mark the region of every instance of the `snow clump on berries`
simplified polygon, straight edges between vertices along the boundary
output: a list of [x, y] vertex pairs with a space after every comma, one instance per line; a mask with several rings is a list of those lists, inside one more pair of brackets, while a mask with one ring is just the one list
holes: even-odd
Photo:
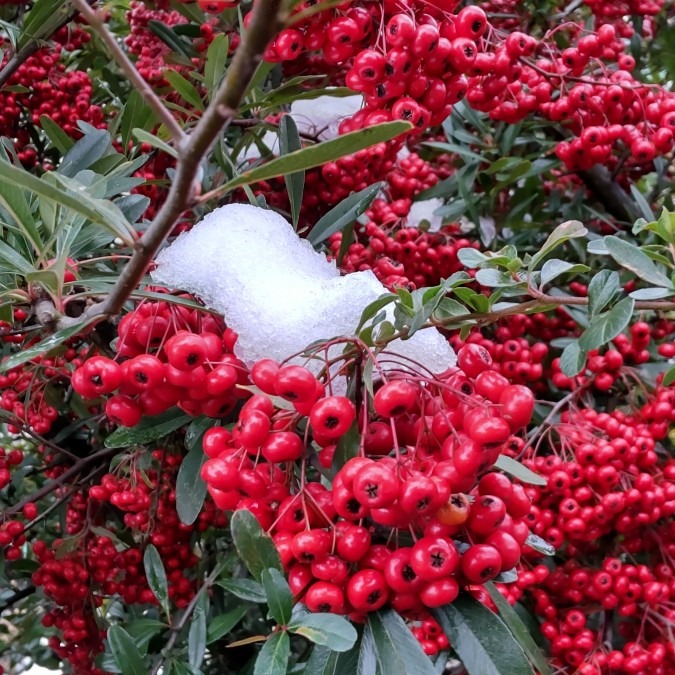
[[[341, 276], [334, 261], [327, 261], [325, 254], [315, 252], [309, 242], [299, 237], [288, 222], [276, 212], [245, 204], [231, 204], [215, 209], [189, 231], [182, 234], [157, 256], [157, 269], [151, 274], [155, 282], [196, 295], [208, 306], [222, 314], [228, 324], [239, 336], [235, 349], [237, 356], [249, 365], [268, 357], [282, 362], [315, 342], [341, 336], [353, 336], [364, 308], [388, 291], [370, 270]], [[386, 349], [398, 363], [388, 367], [400, 369], [409, 358], [435, 373], [440, 373], [456, 364], [455, 353], [437, 329], [424, 329], [405, 341], [395, 340]], [[344, 345], [336, 345], [328, 356], [339, 356]], [[393, 321], [393, 304], [387, 310], [389, 320]], [[296, 363], [305, 363], [306, 358], [297, 358]], [[318, 369], [324, 364], [316, 361]]]

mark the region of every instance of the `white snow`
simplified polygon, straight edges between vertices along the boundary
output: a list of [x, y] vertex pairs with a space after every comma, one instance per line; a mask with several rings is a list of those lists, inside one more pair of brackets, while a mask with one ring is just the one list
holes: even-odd
[[[295, 122], [300, 134], [317, 135], [319, 140], [329, 140], [338, 137], [338, 126], [342, 120], [355, 114], [363, 105], [363, 97], [359, 95], [343, 97], [332, 96], [328, 94], [312, 99], [295, 101], [291, 104], [289, 113]], [[262, 143], [274, 154], [279, 154], [279, 141], [278, 134], [273, 131], [267, 131], [261, 138]], [[239, 160], [255, 159], [261, 156], [260, 150], [256, 144], [250, 144], [239, 156]]]
[[422, 219], [430, 223], [429, 232], [436, 232], [440, 230], [442, 223], [442, 217], [434, 214], [437, 209], [443, 205], [443, 200], [439, 198], [433, 198], [426, 200], [413, 202], [407, 217], [407, 223], [409, 227], [418, 227]]
[[[341, 276], [334, 262], [327, 261], [325, 255], [314, 251], [307, 241], [298, 237], [289, 223], [277, 213], [247, 204], [229, 204], [213, 211], [188, 232], [182, 234], [157, 256], [157, 269], [151, 274], [155, 282], [192, 293], [223, 315], [227, 323], [239, 336], [236, 347], [237, 355], [249, 365], [262, 358], [287, 359], [314, 342], [340, 336], [353, 336], [364, 308], [387, 291], [370, 270]], [[423, 329], [408, 340], [397, 340], [388, 345], [387, 352], [412, 359], [436, 374], [442, 372], [456, 363], [455, 354], [444, 337], [435, 329]], [[331, 350], [330, 356], [337, 356], [343, 348], [338, 346]], [[388, 319], [393, 320], [393, 305], [388, 307]], [[303, 363], [304, 359], [296, 357], [295, 362]]]

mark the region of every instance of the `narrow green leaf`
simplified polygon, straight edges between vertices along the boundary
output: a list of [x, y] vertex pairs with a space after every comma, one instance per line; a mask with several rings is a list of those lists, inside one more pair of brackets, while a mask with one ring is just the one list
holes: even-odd
[[375, 670], [364, 672], [357, 671], [359, 654], [359, 643], [347, 652], [336, 652], [327, 647], [321, 645], [317, 645], [313, 648], [309, 658], [305, 665], [304, 675], [351, 675], [355, 673], [358, 675], [375, 675]]
[[207, 492], [207, 486], [200, 474], [201, 468], [207, 458], [202, 449], [202, 440], [206, 431], [214, 425], [215, 420], [206, 417], [202, 417], [190, 423], [186, 433], [185, 444], [189, 451], [181, 463], [176, 480], [176, 509], [181, 522], [187, 525], [194, 523], [202, 508]]
[[293, 607], [293, 595], [287, 581], [278, 569], [271, 568], [261, 572], [261, 582], [264, 589], [270, 615], [279, 625], [286, 625], [290, 621]]
[[265, 592], [261, 584], [251, 579], [224, 579], [218, 581], [217, 585], [221, 586], [223, 589], [241, 599], [259, 604], [266, 603], [266, 597]]
[[26, 259], [16, 250], [0, 239], [0, 260], [8, 264], [4, 265], [0, 262], [0, 269], [6, 270], [7, 272], [14, 273], [26, 276], [37, 271], [32, 263]]
[[147, 675], [148, 670], [145, 665], [144, 660], [139, 650], [131, 636], [119, 625], [113, 625], [108, 628], [107, 637], [108, 641], [113, 658], [123, 675]]
[[568, 377], [573, 377], [580, 373], [584, 366], [586, 359], [586, 353], [582, 351], [577, 340], [574, 340], [565, 347], [561, 355], [560, 361], [561, 371]]
[[349, 621], [338, 615], [327, 613], [310, 613], [302, 618], [299, 622], [288, 625], [288, 631], [302, 636], [317, 644], [327, 646], [333, 651], [342, 652], [349, 651], [355, 644], [358, 636], [355, 628]]
[[160, 138], [141, 128], [135, 128], [131, 131], [133, 135], [138, 141], [147, 143], [159, 150], [168, 154], [176, 159], [178, 158], [178, 154], [175, 148], [174, 148]]
[[168, 26], [160, 21], [152, 19], [148, 22], [148, 26], [152, 32], [164, 42], [168, 46], [173, 50], [183, 55], [189, 59], [199, 56], [199, 54], [194, 46], [187, 39], [183, 39], [178, 35]]
[[152, 110], [146, 103], [141, 94], [137, 90], [132, 89], [121, 113], [120, 132], [122, 137], [123, 149], [126, 151], [129, 142], [132, 138], [132, 133], [135, 128], [139, 128], [145, 130], [155, 122], [155, 116]]
[[588, 232], [581, 222], [572, 220], [559, 225], [550, 235], [542, 247], [532, 258], [529, 265], [531, 271], [536, 269], [541, 261], [556, 248], [572, 238], [584, 237]]
[[620, 333], [628, 324], [632, 316], [635, 302], [633, 298], [628, 297], [621, 300], [610, 310], [598, 316], [592, 320], [589, 326], [584, 332], [579, 339], [579, 347], [586, 352], [596, 349], [606, 344]]
[[219, 615], [209, 621], [207, 633], [207, 644], [210, 644], [220, 639], [232, 631], [234, 627], [238, 624], [247, 613], [249, 608], [244, 604], [224, 614]]
[[95, 129], [88, 132], [71, 147], [65, 155], [57, 170], [58, 174], [72, 178], [79, 172], [90, 168], [93, 163], [100, 159], [108, 152], [111, 147], [111, 139], [110, 134], [105, 130]]
[[204, 78], [209, 100], [212, 100], [214, 94], [217, 90], [225, 74], [229, 48], [229, 39], [227, 35], [221, 33], [217, 35], [208, 47], [204, 69]]
[[75, 141], [63, 131], [59, 125], [46, 115], [40, 115], [40, 124], [55, 148], [64, 156], [73, 145], [74, 145]]
[[439, 622], [466, 669], [472, 675], [532, 675], [532, 669], [520, 645], [500, 618], [468, 594], [462, 594], [451, 604], [432, 611]]
[[108, 436], [105, 440], [105, 446], [109, 448], [128, 447], [142, 445], [164, 437], [185, 425], [192, 419], [189, 415], [179, 412], [175, 407], [159, 415], [145, 418], [136, 426], [128, 428], [120, 427]]
[[593, 317], [603, 310], [611, 301], [620, 288], [620, 279], [619, 275], [616, 271], [602, 270], [592, 277], [588, 287], [588, 295], [589, 303], [588, 307], [590, 316]]
[[126, 624], [126, 629], [129, 634], [142, 655], [146, 655], [148, 645], [153, 638], [160, 633], [168, 630], [169, 626], [164, 622], [149, 618], [138, 618]]
[[177, 71], [173, 69], [166, 69], [164, 75], [171, 85], [184, 100], [199, 111], [204, 111], [204, 105], [201, 97], [194, 85], [185, 78]]
[[[293, 227], [297, 228], [302, 202], [304, 188], [305, 174], [304, 170], [294, 173], [284, 174], [284, 179], [290, 202]], [[296, 124], [291, 115], [287, 114], [282, 116], [279, 126], [279, 134], [280, 154], [283, 156], [300, 150], [302, 146], [298, 130]]]
[[651, 222], [656, 220], [655, 216], [649, 204], [640, 190], [635, 185], [631, 185], [630, 187], [633, 198], [637, 204], [642, 215], [646, 219]]
[[77, 193], [69, 187], [64, 189], [51, 184], [46, 180], [51, 176], [51, 180], [58, 180], [58, 176], [54, 174], [46, 174], [44, 179], [39, 178], [24, 170], [16, 167], [4, 160], [0, 160], [0, 180], [25, 188], [38, 195], [44, 200], [51, 200], [66, 207], [113, 232], [125, 240], [129, 240], [129, 234], [133, 229], [121, 212], [115, 205], [108, 201], [90, 197], [81, 185]]
[[669, 297], [675, 294], [675, 288], [671, 289], [665, 288], [655, 288], [645, 288], [634, 291], [629, 294], [634, 300], [655, 300]]
[[274, 568], [283, 573], [283, 569], [277, 548], [271, 538], [264, 532], [255, 516], [249, 510], [239, 510], [234, 513], [231, 519], [230, 525], [233, 541], [241, 559], [255, 579], [260, 582], [263, 570]]
[[525, 544], [534, 550], [547, 556], [551, 556], [555, 555], [556, 551], [555, 547], [539, 536], [531, 532], [530, 533], [526, 540]]
[[312, 228], [307, 238], [311, 244], [315, 247], [333, 234], [341, 231], [348, 225], [352, 223], [365, 212], [384, 186], [384, 182], [378, 182], [356, 193], [350, 195], [320, 218]]
[[287, 632], [278, 632], [270, 635], [264, 644], [255, 662], [254, 675], [285, 675], [287, 671], [288, 661], [290, 654], [290, 640]]
[[168, 586], [166, 574], [160, 555], [156, 548], [153, 544], [147, 544], [144, 554], [144, 568], [148, 584], [166, 615], [169, 616], [169, 605]]
[[361, 439], [358, 426], [358, 421], [354, 421], [350, 428], [338, 441], [334, 455], [333, 454], [332, 469], [333, 473], [337, 473], [348, 460], [358, 455]]
[[199, 670], [205, 654], [207, 642], [207, 615], [209, 606], [207, 594], [203, 594], [197, 604], [192, 616], [188, 636], [188, 660], [191, 667]]
[[495, 586], [492, 582], [488, 582], [485, 586], [497, 608], [501, 617], [526, 654], [528, 658], [536, 668], [540, 675], [551, 675], [551, 670], [543, 653], [532, 637], [529, 631], [517, 613]]
[[424, 145], [433, 149], [446, 153], [457, 154], [465, 160], [481, 162], [485, 161], [485, 159], [476, 153], [471, 151], [467, 148], [458, 144], [441, 142], [426, 142]]
[[66, 0], [37, 0], [33, 5], [23, 21], [23, 27], [18, 40], [18, 47], [22, 48], [34, 41], [46, 40], [51, 37], [60, 25], [73, 13], [72, 8]]
[[631, 271], [640, 278], [654, 285], [668, 288], [672, 288], [673, 284], [667, 276], [660, 272], [650, 258], [635, 245], [612, 235], [604, 237], [604, 243], [612, 258], [621, 266]]
[[516, 460], [506, 455], [499, 455], [495, 467], [517, 478], [522, 482], [534, 485], [543, 486], [547, 485], [547, 480], [543, 477], [528, 468]]
[[[412, 634], [400, 615], [393, 610], [388, 609], [370, 613], [366, 629], [371, 632], [381, 672], [387, 675], [435, 675], [434, 667], [428, 656], [424, 654], [419, 642]], [[479, 675], [487, 675], [486, 672]]]
[[0, 363], [0, 372], [4, 372], [29, 361], [39, 356], [47, 354], [58, 347], [70, 338], [82, 332], [96, 320], [91, 318], [91, 320], [65, 328], [56, 332], [34, 345], [10, 356]]
[[675, 366], [672, 366], [666, 373], [663, 380], [663, 386], [669, 386], [675, 382]]
[[412, 126], [409, 122], [395, 121], [369, 127], [337, 137], [330, 140], [306, 147], [300, 150], [275, 159], [251, 170], [244, 172], [218, 189], [218, 193], [228, 192], [236, 187], [315, 167], [340, 158], [376, 144], [390, 140], [410, 130]]

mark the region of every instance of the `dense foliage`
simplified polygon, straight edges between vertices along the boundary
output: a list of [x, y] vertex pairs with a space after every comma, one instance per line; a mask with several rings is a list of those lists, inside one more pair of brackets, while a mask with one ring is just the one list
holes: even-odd
[[[666, 674], [675, 672], [675, 209], [672, 192], [675, 133], [675, 6], [672, 0], [477, 2], [419, 0], [126, 2], [100, 5], [83, 0], [4, 1], [0, 7], [0, 425], [0, 672], [21, 673], [33, 664], [82, 675], [203, 673], [413, 675]], [[215, 208], [233, 236], [263, 222], [249, 248], [232, 252], [244, 274], [212, 293], [199, 283], [160, 284], [163, 245], [188, 241]], [[229, 251], [194, 249], [184, 259], [190, 277], [222, 278]], [[295, 260], [271, 243], [283, 234], [302, 252]], [[346, 289], [328, 317], [319, 315], [335, 288]], [[275, 323], [269, 331], [264, 295], [273, 297]], [[447, 349], [424, 355], [435, 338]]]

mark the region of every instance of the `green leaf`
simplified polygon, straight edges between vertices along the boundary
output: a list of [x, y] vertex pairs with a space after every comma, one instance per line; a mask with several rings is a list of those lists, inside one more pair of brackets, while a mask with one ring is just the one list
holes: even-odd
[[204, 105], [201, 96], [195, 87], [177, 71], [173, 69], [166, 69], [163, 76], [168, 80], [171, 85], [181, 97], [185, 101], [198, 110], [204, 112]]
[[0, 260], [4, 261], [7, 265], [0, 264], [0, 268], [7, 272], [19, 274], [23, 276], [27, 276], [37, 271], [32, 263], [23, 257], [20, 253], [0, 239]]
[[129, 142], [132, 138], [132, 133], [135, 128], [146, 129], [154, 124], [156, 119], [153, 111], [146, 103], [141, 94], [137, 90], [132, 89], [121, 114], [120, 131], [122, 138], [123, 149], [126, 151]]
[[669, 297], [675, 294], [675, 288], [671, 289], [665, 288], [655, 288], [647, 288], [639, 289], [630, 293], [629, 296], [636, 300], [655, 300]]
[[307, 238], [311, 244], [315, 247], [335, 233], [341, 231], [348, 225], [352, 223], [365, 212], [386, 183], [377, 182], [358, 192], [350, 195], [320, 218], [312, 228]]
[[565, 347], [560, 358], [560, 365], [562, 373], [568, 377], [573, 377], [580, 373], [584, 366], [586, 359], [586, 353], [582, 351], [577, 340], [574, 340]]
[[375, 670], [368, 672], [363, 672], [357, 671], [358, 666], [359, 648], [358, 644], [353, 648], [346, 652], [337, 652], [319, 644], [313, 648], [309, 658], [305, 665], [304, 675], [375, 675]]
[[173, 50], [183, 55], [189, 59], [200, 56], [196, 49], [189, 40], [184, 39], [178, 35], [168, 26], [160, 21], [152, 19], [148, 22], [148, 26], [152, 32], [164, 42], [168, 46]]
[[247, 613], [249, 608], [244, 605], [242, 605], [224, 614], [219, 615], [210, 620], [208, 624], [207, 637], [207, 644], [213, 643], [232, 631], [233, 629]]
[[190, 666], [195, 669], [199, 669], [203, 660], [205, 653], [207, 641], [207, 626], [208, 598], [204, 593], [198, 602], [194, 612], [191, 618], [190, 627], [188, 635], [188, 659]]
[[563, 274], [575, 274], [588, 271], [591, 268], [582, 264], [574, 264], [558, 259], [552, 259], [545, 262], [541, 269], [540, 286], [543, 287], [554, 279]]
[[640, 278], [656, 286], [660, 286], [672, 289], [673, 285], [669, 278], [659, 271], [651, 259], [636, 246], [613, 235], [604, 237], [604, 243], [612, 258], [621, 266], [631, 271]]
[[130, 428], [120, 427], [108, 436], [105, 440], [105, 446], [109, 448], [129, 447], [148, 444], [153, 441], [164, 437], [189, 423], [192, 418], [188, 415], [180, 412], [176, 408], [172, 408], [159, 415], [145, 418], [136, 426]]
[[501, 619], [482, 604], [467, 594], [461, 594], [453, 603], [432, 611], [445, 632], [467, 671], [472, 675], [532, 675], [532, 669], [521, 647]]
[[233, 541], [241, 559], [255, 579], [260, 582], [263, 571], [272, 568], [283, 571], [278, 551], [272, 539], [264, 532], [255, 516], [249, 510], [239, 510], [234, 513], [231, 519], [230, 525]]
[[530, 532], [525, 542], [525, 544], [534, 550], [544, 555], [551, 556], [555, 555], [556, 551], [555, 547], [554, 547], [545, 540], [534, 533]]
[[145, 665], [144, 660], [139, 650], [131, 636], [119, 625], [113, 625], [109, 627], [107, 634], [108, 643], [115, 662], [120, 669], [122, 675], [147, 675], [148, 670]]
[[207, 51], [206, 59], [204, 69], [204, 79], [209, 98], [211, 101], [225, 74], [229, 48], [229, 39], [227, 35], [220, 33], [214, 38]]
[[34, 345], [10, 356], [0, 363], [0, 372], [6, 371], [40, 356], [47, 354], [58, 347], [72, 337], [82, 332], [96, 320], [92, 317], [89, 321], [73, 325], [55, 332], [51, 335]]
[[488, 582], [485, 586], [499, 612], [504, 622], [525, 652], [529, 660], [536, 668], [540, 675], [551, 675], [551, 671], [547, 661], [542, 651], [536, 643], [522, 620], [513, 608], [495, 586], [492, 582]]
[[[285, 174], [284, 179], [290, 202], [293, 227], [297, 228], [302, 203], [302, 199], [304, 188], [305, 172], [303, 171], [293, 173]], [[298, 130], [295, 122], [290, 114], [283, 115], [279, 124], [279, 132], [280, 154], [283, 156], [300, 150], [302, 146]]]
[[203, 417], [190, 423], [186, 433], [185, 444], [189, 451], [181, 463], [176, 480], [176, 510], [182, 523], [189, 525], [195, 522], [202, 508], [207, 492], [207, 487], [200, 473], [202, 465], [208, 459], [202, 448], [202, 439], [207, 430], [213, 426], [215, 422], [212, 418]]
[[306, 147], [289, 154], [272, 160], [258, 167], [242, 173], [218, 189], [218, 193], [228, 192], [236, 187], [315, 167], [340, 158], [376, 144], [390, 140], [410, 130], [412, 126], [409, 122], [395, 121], [369, 127], [337, 137], [330, 140]]
[[63, 131], [59, 125], [46, 115], [40, 115], [40, 124], [55, 148], [63, 155], [74, 145], [75, 141]]
[[149, 586], [168, 618], [169, 615], [169, 602], [167, 576], [159, 553], [153, 544], [147, 544], [144, 554], [144, 569]]
[[261, 582], [264, 589], [270, 615], [280, 625], [285, 625], [290, 621], [293, 607], [293, 595], [287, 581], [278, 569], [271, 568], [261, 572]]
[[168, 154], [176, 159], [178, 158], [177, 150], [160, 138], [145, 130], [140, 128], [135, 128], [131, 131], [133, 135], [138, 141], [147, 143], [159, 150]]
[[591, 280], [588, 287], [589, 313], [591, 317], [596, 316], [613, 298], [620, 288], [620, 276], [616, 271], [604, 270], [600, 270]]
[[[419, 643], [412, 634], [400, 615], [393, 610], [389, 609], [375, 612], [369, 614], [366, 630], [371, 632], [381, 672], [387, 675], [435, 675], [435, 671], [429, 658], [424, 653]], [[487, 675], [486, 672], [479, 675]]]
[[463, 158], [466, 161], [471, 161], [484, 162], [485, 158], [463, 146], [452, 143], [438, 142], [427, 142], [422, 145], [443, 152], [456, 154]]
[[33, 5], [23, 21], [23, 28], [18, 40], [18, 47], [22, 48], [32, 42], [50, 38], [60, 25], [73, 13], [70, 4], [64, 0], [37, 0]]
[[143, 656], [147, 653], [147, 647], [150, 642], [158, 633], [166, 631], [169, 627], [166, 623], [150, 618], [140, 618], [132, 621], [126, 625], [126, 629]]
[[628, 324], [632, 316], [635, 302], [633, 298], [628, 297], [621, 300], [609, 311], [602, 314], [593, 319], [588, 327], [584, 332], [579, 339], [579, 346], [582, 350], [587, 352], [598, 348], [606, 344], [620, 333]]
[[260, 583], [250, 579], [225, 579], [217, 581], [217, 584], [230, 593], [241, 599], [259, 604], [266, 603], [266, 596], [263, 588]]
[[528, 468], [516, 460], [506, 455], [499, 455], [499, 456], [494, 466], [499, 469], [517, 478], [522, 482], [534, 485], [543, 486], [547, 486], [547, 480], [543, 477]]
[[111, 139], [110, 135], [106, 130], [95, 129], [88, 132], [68, 150], [57, 170], [58, 174], [72, 178], [76, 176], [79, 172], [90, 168], [90, 166], [100, 159], [110, 150], [111, 144]]
[[531, 271], [536, 269], [541, 261], [556, 248], [572, 238], [584, 237], [588, 232], [581, 222], [573, 220], [564, 223], [555, 228], [553, 232], [551, 233], [542, 247], [532, 258], [529, 265]]
[[332, 472], [337, 473], [348, 460], [358, 455], [361, 441], [357, 419], [352, 424], [347, 432], [340, 437], [337, 444], [332, 463]]
[[651, 222], [656, 220], [655, 216], [649, 204], [640, 190], [635, 185], [631, 185], [630, 187], [633, 198], [637, 204], [644, 218]]
[[675, 382], [675, 366], [672, 366], [666, 373], [663, 380], [663, 386], [669, 386]]
[[332, 651], [343, 652], [349, 651], [355, 644], [358, 636], [355, 628], [349, 621], [338, 615], [327, 613], [313, 613], [305, 616], [298, 622], [294, 622], [288, 626], [288, 631], [302, 636], [317, 644], [329, 647]]
[[47, 180], [58, 181], [65, 185], [67, 179], [53, 172], [46, 174], [44, 179], [40, 179], [26, 171], [10, 164], [4, 160], [0, 160], [0, 180], [23, 187], [38, 195], [45, 200], [50, 200], [64, 206], [113, 232], [115, 236], [119, 236], [125, 240], [129, 240], [129, 234], [133, 229], [121, 212], [114, 204], [106, 200], [96, 199], [88, 195], [81, 185], [77, 184], [77, 192], [71, 188], [71, 182], [63, 189], [52, 184]]
[[270, 635], [264, 644], [255, 662], [254, 675], [285, 675], [287, 671], [288, 661], [290, 654], [290, 640], [287, 632], [278, 632]]

